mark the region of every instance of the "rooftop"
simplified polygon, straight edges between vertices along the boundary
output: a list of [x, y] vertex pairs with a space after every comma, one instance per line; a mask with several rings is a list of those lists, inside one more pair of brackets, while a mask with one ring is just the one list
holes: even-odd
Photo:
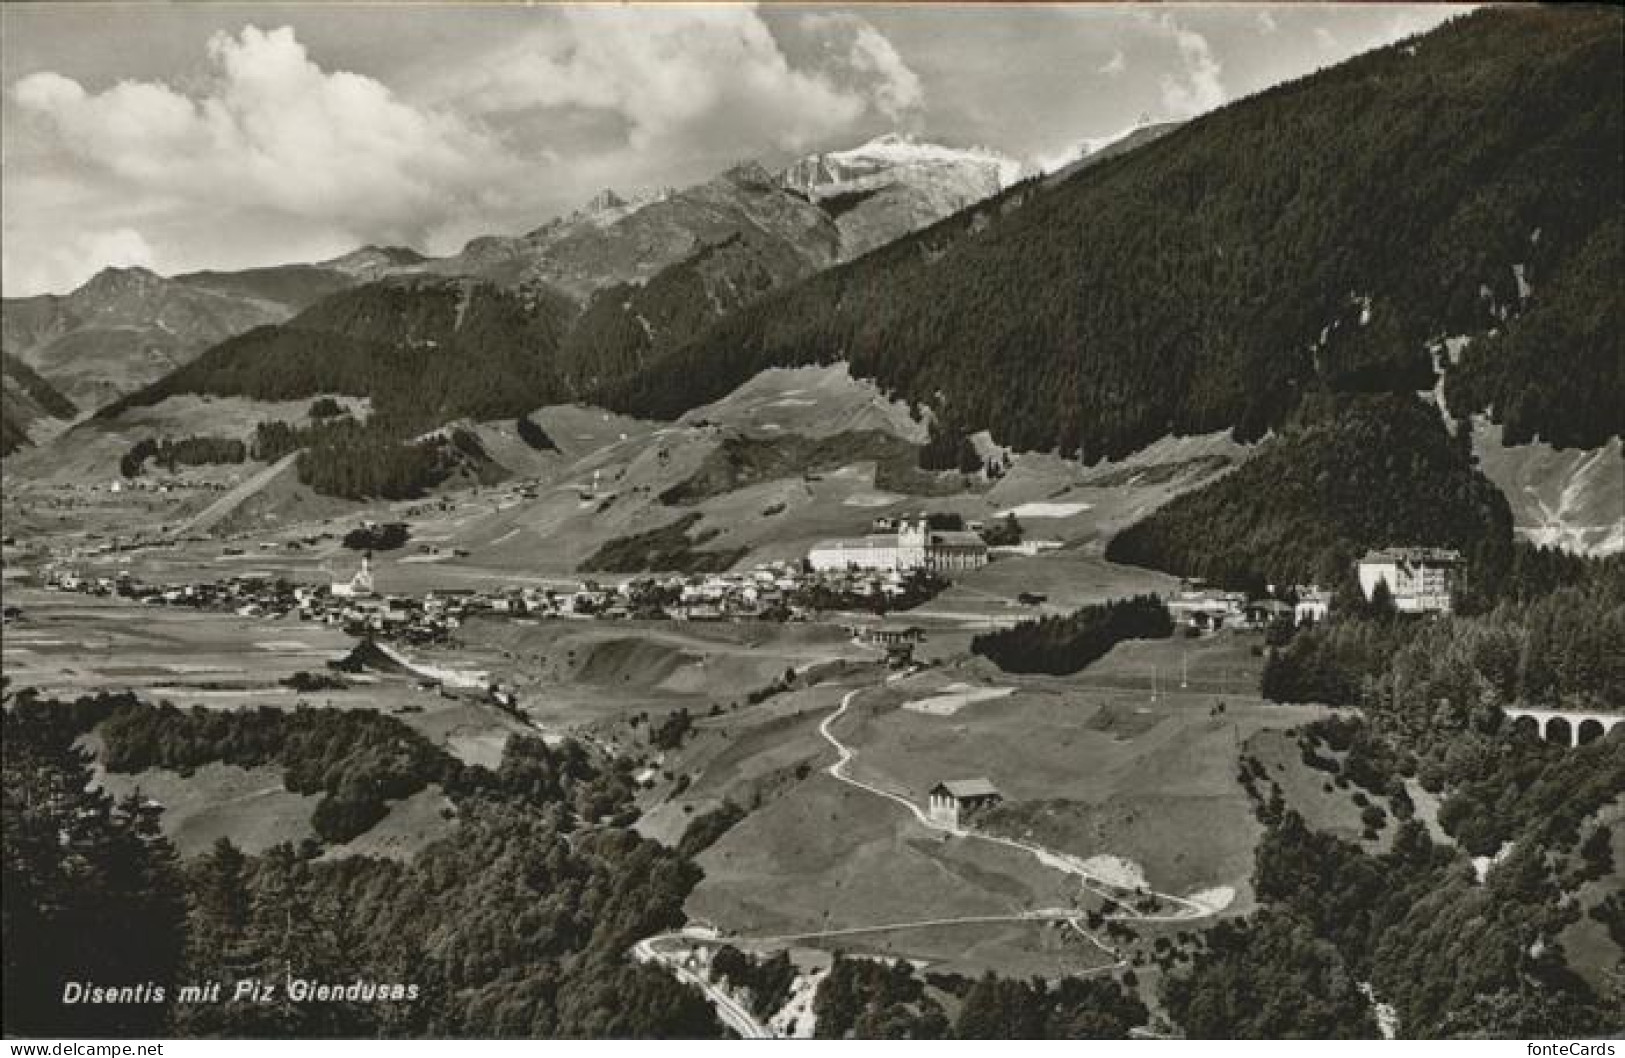
[[939, 783], [936, 789], [944, 790], [955, 799], [963, 799], [993, 796], [1000, 796], [998, 791], [988, 779], [979, 777], [966, 779], [946, 780]]
[[1392, 547], [1372, 550], [1359, 560], [1361, 564], [1389, 563], [1409, 563], [1456, 564], [1461, 562], [1461, 553], [1452, 549], [1425, 547]]

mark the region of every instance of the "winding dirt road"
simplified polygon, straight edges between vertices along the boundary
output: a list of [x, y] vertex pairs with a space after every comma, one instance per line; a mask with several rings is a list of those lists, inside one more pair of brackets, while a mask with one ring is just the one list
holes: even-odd
[[1182, 911], [1167, 915], [1151, 915], [1126, 911], [1106, 917], [1146, 922], [1187, 920], [1205, 917], [1213, 913], [1211, 909], [1188, 899], [1148, 889], [1140, 891], [1126, 889], [1087, 867], [1084, 861], [1075, 856], [1056, 852], [1035, 844], [974, 830], [934, 818], [909, 798], [855, 778], [847, 773], [848, 766], [856, 757], [856, 753], [833, 734], [832, 726], [846, 715], [853, 701], [865, 688], [859, 688], [847, 693], [836, 710], [819, 725], [819, 733], [837, 751], [838, 760], [825, 769], [832, 778], [898, 804], [909, 812], [922, 826], [959, 837], [987, 842], [1023, 851], [1039, 860], [1044, 865], [1079, 878], [1082, 885], [1095, 895], [1119, 901], [1135, 895], [1149, 895], [1178, 907]]
[[[932, 817], [908, 797], [850, 776], [847, 771], [857, 754], [834, 734], [833, 726], [847, 714], [853, 702], [866, 688], [853, 689], [843, 696], [837, 709], [819, 724], [819, 735], [835, 749], [838, 759], [824, 770], [835, 780], [898, 804], [924, 827], [958, 837], [1009, 847], [1027, 853], [1044, 865], [1078, 878], [1083, 890], [1118, 903], [1126, 909], [1104, 917], [1141, 923], [1195, 920], [1215, 914], [1214, 910], [1189, 899], [1148, 889], [1127, 889], [1087, 867], [1084, 860], [1034, 844], [958, 826]], [[1123, 954], [1083, 927], [1086, 913], [1076, 908], [1043, 908], [1005, 915], [964, 916], [858, 926], [770, 936], [727, 938], [734, 943], [783, 944], [849, 936], [960, 925], [1039, 921], [1063, 922], [1113, 961], [1084, 971], [1080, 976], [1114, 972], [1129, 965]], [[695, 943], [700, 939], [675, 932], [645, 939], [633, 948], [639, 961], [657, 962], [702, 991], [724, 1022], [745, 1038], [773, 1038], [773, 1033], [729, 994], [681, 964], [680, 958], [660, 951], [661, 943]], [[1130, 898], [1149, 895], [1180, 909], [1172, 914], [1148, 914], [1134, 911], [1123, 903]]]

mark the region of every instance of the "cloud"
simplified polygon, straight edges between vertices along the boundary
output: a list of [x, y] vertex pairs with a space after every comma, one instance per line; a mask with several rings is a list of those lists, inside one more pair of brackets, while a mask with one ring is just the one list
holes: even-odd
[[1163, 104], [1170, 117], [1187, 118], [1214, 109], [1226, 102], [1228, 95], [1220, 80], [1222, 69], [1206, 37], [1177, 23], [1171, 16], [1163, 15], [1156, 22], [1160, 29], [1171, 35], [1178, 51], [1181, 70], [1180, 75], [1164, 74], [1159, 83]]
[[[291, 26], [216, 34], [207, 44], [207, 74], [184, 88], [157, 80], [126, 80], [95, 89], [49, 69], [20, 78], [7, 92], [6, 161], [7, 294], [56, 288], [85, 277], [83, 259], [114, 232], [142, 236], [147, 256], [173, 268], [236, 267], [342, 252], [364, 242], [404, 243], [444, 254], [476, 234], [525, 230], [609, 183], [634, 190], [701, 178], [737, 160], [835, 143], [887, 126], [915, 131], [924, 107], [923, 84], [886, 36], [857, 14], [816, 12], [767, 24], [753, 6], [622, 6], [576, 5], [538, 9], [508, 41], [446, 66], [419, 67], [401, 94], [374, 77], [319, 66]], [[60, 230], [102, 233], [64, 240]]]
[[528, 33], [483, 63], [478, 73], [459, 76], [440, 86], [439, 93], [463, 99], [478, 111], [496, 113], [544, 109], [588, 111], [615, 121], [629, 150], [639, 153], [682, 142], [693, 154], [732, 148], [756, 153], [767, 147], [798, 150], [848, 128], [868, 115], [900, 122], [923, 103], [922, 85], [885, 36], [863, 19], [846, 13], [806, 15], [795, 28], [814, 44], [806, 61], [794, 65], [755, 8], [741, 5], [637, 7], [584, 5], [560, 7], [547, 27]]
[[1121, 49], [1117, 49], [1107, 61], [1097, 68], [1097, 73], [1109, 77], [1116, 77], [1121, 75], [1125, 72], [1127, 65], [1125, 54]]
[[110, 179], [132, 207], [267, 212], [349, 233], [359, 240], [418, 241], [459, 213], [490, 207], [507, 196], [521, 167], [496, 138], [465, 119], [408, 105], [377, 80], [347, 72], [325, 72], [312, 61], [290, 27], [266, 31], [249, 25], [237, 35], [216, 34], [207, 45], [213, 74], [203, 90], [191, 96], [159, 83], [124, 81], [95, 94], [59, 73], [39, 72], [18, 80], [10, 93], [20, 113], [51, 146], [69, 157], [61, 178], [83, 182]]
[[1268, 35], [1277, 32], [1278, 26], [1271, 12], [1267, 10], [1259, 10], [1256, 15], [1256, 19], [1261, 33]]
[[1314, 29], [1313, 34], [1315, 41], [1320, 48], [1329, 52], [1339, 50], [1339, 43], [1337, 38], [1328, 28], [1321, 26]]
[[156, 255], [142, 234], [129, 226], [106, 230], [87, 231], [54, 240], [25, 254], [11, 252], [9, 236], [6, 248], [0, 252], [0, 267], [7, 276], [7, 286], [26, 291], [68, 290], [77, 287], [103, 268], [138, 266], [151, 269], [157, 267]]
[[[821, 32], [837, 34], [848, 31], [852, 36], [846, 61], [852, 72], [858, 75], [860, 84], [867, 80], [875, 109], [893, 121], [902, 121], [924, 103], [924, 93], [919, 78], [906, 64], [888, 39], [872, 26], [855, 16], [823, 16]], [[812, 16], [814, 31], [820, 31], [819, 16]]]

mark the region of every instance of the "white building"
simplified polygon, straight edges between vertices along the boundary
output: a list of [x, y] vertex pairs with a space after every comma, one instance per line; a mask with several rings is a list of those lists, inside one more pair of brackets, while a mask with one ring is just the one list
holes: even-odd
[[982, 778], [941, 781], [930, 790], [928, 796], [928, 811], [932, 819], [957, 827], [965, 814], [976, 809], [992, 806], [1002, 801], [1002, 796], [988, 779]]
[[1298, 600], [1294, 608], [1295, 623], [1300, 626], [1324, 621], [1329, 614], [1330, 602], [1330, 594], [1315, 586], [1298, 589]]
[[974, 531], [930, 530], [926, 516], [920, 515], [915, 521], [901, 520], [895, 533], [871, 533], [859, 538], [832, 539], [820, 542], [809, 551], [808, 562], [815, 571], [829, 571], [851, 569], [905, 571], [920, 569], [947, 570], [981, 569], [988, 562], [988, 546]]
[[1240, 619], [1243, 615], [1246, 598], [1244, 593], [1219, 591], [1208, 589], [1184, 589], [1164, 602], [1171, 616], [1176, 623], [1203, 630], [1215, 630]]
[[1406, 613], [1438, 612], [1449, 613], [1452, 608], [1452, 591], [1461, 559], [1457, 551], [1434, 548], [1407, 547], [1372, 551], [1358, 561], [1358, 577], [1362, 592], [1368, 601], [1372, 599], [1379, 583], [1385, 583], [1397, 610]]

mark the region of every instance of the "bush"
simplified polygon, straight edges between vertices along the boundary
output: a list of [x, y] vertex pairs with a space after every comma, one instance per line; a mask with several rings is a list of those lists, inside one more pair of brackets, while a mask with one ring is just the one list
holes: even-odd
[[406, 524], [398, 522], [388, 523], [369, 523], [348, 532], [343, 538], [343, 546], [351, 550], [366, 551], [387, 551], [401, 548], [409, 541], [410, 533]]

